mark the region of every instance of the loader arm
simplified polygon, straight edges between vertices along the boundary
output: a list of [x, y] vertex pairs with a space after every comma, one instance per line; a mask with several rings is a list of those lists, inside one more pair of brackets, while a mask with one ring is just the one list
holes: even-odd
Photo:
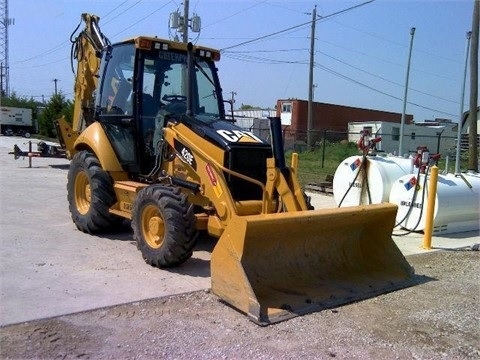
[[[280, 118], [271, 118], [273, 146], [278, 148], [273, 151], [273, 157], [266, 159], [265, 167], [266, 175], [266, 182], [264, 183], [240, 173], [231, 170], [223, 166], [223, 150], [220, 155], [215, 156], [210, 144], [182, 123], [171, 123], [164, 131], [165, 140], [170, 144], [171, 149], [178, 147], [174, 144], [178, 142], [188, 149], [187, 153], [191, 153], [195, 161], [195, 166], [188, 166], [189, 174], [185, 178], [194, 182], [199, 181], [198, 186], [216, 209], [218, 216], [224, 227], [229, 224], [233, 216], [255, 215], [275, 213], [279, 211], [292, 212], [309, 210], [307, 206], [301, 186], [297, 179], [296, 168], [297, 154], [293, 154], [291, 167], [286, 167], [281, 139], [278, 135], [278, 129], [281, 135]], [[224, 174], [228, 174], [249, 182], [260, 188], [263, 194], [262, 199], [257, 201], [234, 201]], [[183, 159], [182, 154], [177, 150], [177, 157]], [[166, 172], [172, 174], [174, 169]], [[210, 231], [219, 234], [218, 230]]]
[[304, 211], [308, 209], [301, 187], [296, 174], [298, 160], [298, 156], [295, 152], [292, 157], [292, 167], [286, 167], [281, 128], [281, 120], [277, 117], [269, 117], [272, 142], [273, 158], [267, 160], [267, 166], [266, 201], [270, 202], [274, 200], [274, 191], [275, 189], [282, 201], [284, 210], [288, 212], [293, 211]]
[[[72, 70], [75, 74], [74, 95], [74, 108], [72, 126], [63, 117], [55, 123], [60, 143], [66, 149], [68, 158], [72, 157], [75, 151], [73, 147], [76, 139], [82, 130], [94, 121], [94, 92], [98, 86], [98, 75], [102, 54], [110, 44], [109, 40], [103, 34], [100, 29], [98, 24], [100, 19], [98, 16], [84, 13], [80, 16], [86, 27], [73, 39], [76, 29], [71, 36], [72, 48], [71, 54], [72, 58]], [[76, 59], [76, 73], [73, 64]]]

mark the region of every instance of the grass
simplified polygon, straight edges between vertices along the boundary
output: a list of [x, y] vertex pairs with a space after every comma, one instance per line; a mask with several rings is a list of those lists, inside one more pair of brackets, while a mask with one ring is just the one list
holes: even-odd
[[[339, 164], [348, 157], [357, 155], [361, 157], [361, 153], [357, 148], [355, 143], [325, 143], [325, 152], [321, 146], [313, 151], [307, 151], [299, 153], [298, 177], [302, 187], [308, 184], [317, 184], [325, 181], [327, 176], [333, 176]], [[468, 167], [468, 156], [464, 152], [461, 157], [460, 167], [461, 171], [465, 171]], [[448, 168], [450, 173], [454, 173], [455, 163], [455, 157], [450, 157]], [[437, 165], [442, 172], [446, 168], [446, 160], [442, 157]], [[286, 152], [286, 158], [287, 164], [290, 164], [292, 152]]]
[[[333, 176], [339, 164], [347, 157], [361, 154], [354, 143], [331, 143], [327, 142], [324, 148], [322, 146], [312, 151], [299, 152], [298, 177], [301, 185], [320, 183], [325, 181], [327, 176]], [[286, 152], [286, 159], [288, 165], [290, 162], [292, 152]]]

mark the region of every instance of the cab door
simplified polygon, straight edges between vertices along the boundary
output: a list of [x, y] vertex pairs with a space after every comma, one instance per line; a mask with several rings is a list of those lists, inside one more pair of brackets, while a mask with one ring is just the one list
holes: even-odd
[[135, 66], [135, 48], [132, 42], [115, 46], [105, 53], [103, 60], [103, 65], [101, 71], [103, 75], [97, 103], [97, 116], [105, 131], [115, 151], [120, 162], [125, 170], [131, 172], [137, 171], [137, 158], [135, 142], [136, 134], [135, 118], [134, 114], [135, 102], [134, 80]]

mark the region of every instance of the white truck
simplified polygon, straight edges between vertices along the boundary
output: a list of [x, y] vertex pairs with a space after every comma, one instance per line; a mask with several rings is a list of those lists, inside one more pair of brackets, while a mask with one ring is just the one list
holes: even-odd
[[17, 135], [22, 136], [29, 138], [33, 132], [36, 132], [32, 117], [32, 110], [28, 108], [24, 108], [8, 107], [2, 106], [0, 109], [0, 133], [7, 136]]

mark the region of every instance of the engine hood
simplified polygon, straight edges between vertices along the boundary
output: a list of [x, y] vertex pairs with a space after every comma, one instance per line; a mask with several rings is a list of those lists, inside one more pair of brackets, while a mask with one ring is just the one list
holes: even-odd
[[231, 122], [219, 119], [203, 118], [201, 115], [194, 118], [188, 118], [184, 123], [190, 127], [194, 131], [201, 136], [207, 138], [214, 143], [226, 149], [233, 147], [240, 147], [244, 146], [253, 147], [262, 147], [260, 148], [270, 147], [269, 143], [263, 139], [257, 136], [250, 131], [242, 129]]

